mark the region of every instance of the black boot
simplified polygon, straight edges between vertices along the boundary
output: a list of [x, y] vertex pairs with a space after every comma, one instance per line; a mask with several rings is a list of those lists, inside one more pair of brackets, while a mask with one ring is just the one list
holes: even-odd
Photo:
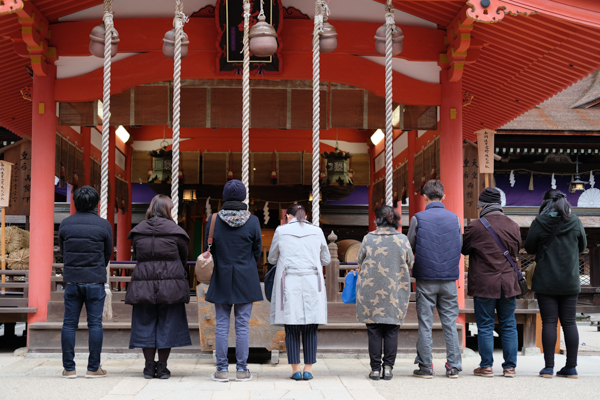
[[170, 372], [167, 368], [167, 362], [162, 362], [158, 361], [156, 364], [156, 376], [160, 379], [169, 379], [170, 377]]
[[148, 361], [146, 361], [144, 371], [143, 369], [144, 378], [149, 379], [155, 378], [157, 375], [156, 376], [157, 363], [153, 361], [152, 362]]

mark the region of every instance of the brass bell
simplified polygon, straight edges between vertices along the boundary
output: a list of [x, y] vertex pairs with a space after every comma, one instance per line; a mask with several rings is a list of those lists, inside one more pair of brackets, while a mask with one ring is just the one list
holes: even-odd
[[332, 52], [336, 49], [337, 45], [337, 33], [335, 27], [325, 20], [323, 23], [323, 32], [320, 36], [320, 53], [328, 53]]
[[262, 57], [269, 57], [276, 53], [278, 47], [277, 38], [278, 36], [273, 26], [265, 22], [266, 18], [262, 13], [258, 18], [258, 22], [249, 30], [249, 47], [253, 56]]
[[[174, 59], [175, 55], [175, 46], [176, 32], [175, 28], [165, 33], [163, 40], [163, 46], [162, 50], [164, 55], [169, 58]], [[188, 47], [189, 43], [188, 36], [184, 31], [182, 35], [181, 52], [181, 57], [182, 59], [186, 57], [188, 53]]]
[[[376, 52], [382, 56], [386, 56], [386, 33], [387, 25], [385, 24], [378, 28], [375, 36], [376, 42]], [[401, 53], [403, 49], [403, 39], [404, 37], [400, 28], [395, 25], [395, 32], [392, 33], [392, 55], [395, 56]]]
[[[93, 28], [92, 32], [89, 36], [91, 40], [89, 45], [89, 49], [92, 55], [100, 58], [104, 58], [105, 40], [105, 34], [106, 32], [104, 23]], [[118, 43], [120, 40], [118, 36], [112, 36], [111, 43], [111, 58], [115, 56], [118, 52]]]

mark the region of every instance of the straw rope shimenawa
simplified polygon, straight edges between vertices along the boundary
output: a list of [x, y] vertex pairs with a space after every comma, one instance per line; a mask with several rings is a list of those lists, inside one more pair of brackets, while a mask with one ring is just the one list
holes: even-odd
[[[110, 111], [111, 83], [111, 55], [112, 37], [117, 35], [113, 22], [113, 11], [112, 13], [113, 0], [104, 0], [104, 4], [103, 21], [105, 28], [104, 66], [103, 77], [103, 105], [102, 128], [102, 153], [101, 178], [100, 217], [107, 219], [108, 194], [109, 156], [110, 121], [111, 115]], [[105, 287], [106, 296], [104, 305], [103, 318], [107, 320], [112, 319], [112, 295], [110, 281], [110, 261], [106, 268], [107, 280]]]

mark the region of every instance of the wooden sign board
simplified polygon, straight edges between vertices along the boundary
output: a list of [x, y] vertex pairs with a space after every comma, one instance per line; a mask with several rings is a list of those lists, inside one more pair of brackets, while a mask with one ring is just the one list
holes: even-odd
[[494, 137], [495, 131], [487, 129], [483, 129], [476, 132], [477, 136], [479, 166], [479, 173], [494, 173]]
[[[217, 67], [220, 72], [234, 71], [241, 74], [243, 63], [243, 47], [244, 21], [243, 0], [219, 0], [215, 6], [218, 32], [217, 39], [218, 54], [217, 59]], [[281, 41], [279, 38], [277, 52], [271, 57], [258, 57], [251, 54], [250, 63], [250, 70], [262, 75], [272, 73], [279, 73], [281, 66]], [[281, 33], [283, 18], [283, 8], [281, 0], [266, 0], [263, 5], [266, 22], [273, 26], [278, 35]], [[250, 0], [250, 28], [257, 23], [261, 5], [259, 0]]]
[[463, 146], [463, 188], [464, 210], [464, 218], [468, 220], [478, 219], [477, 202], [479, 196], [485, 187], [485, 183], [483, 175], [479, 171], [478, 147], [468, 143]]
[[11, 179], [11, 173], [12, 163], [5, 161], [0, 161], [0, 207], [4, 208], [9, 206], [10, 199]]
[[8, 215], [21, 215], [30, 216], [31, 186], [31, 141], [27, 140], [16, 146], [9, 149], [4, 152], [4, 159], [14, 165], [12, 169], [12, 179], [9, 179], [10, 183], [10, 201], [5, 213]]

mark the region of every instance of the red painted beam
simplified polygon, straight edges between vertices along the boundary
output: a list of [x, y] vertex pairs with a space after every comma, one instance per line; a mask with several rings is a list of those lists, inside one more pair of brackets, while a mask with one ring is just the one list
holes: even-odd
[[[321, 80], [350, 85], [363, 88], [378, 96], [385, 96], [384, 67], [366, 59], [346, 54], [322, 54], [321, 59]], [[112, 79], [111, 88], [113, 94], [122, 92], [130, 87], [155, 82], [172, 80], [173, 61], [163, 56], [162, 52], [153, 52], [133, 56], [112, 64]], [[70, 102], [92, 101], [102, 97], [102, 87], [103, 69], [98, 69], [87, 74], [71, 78], [56, 80], [55, 101]], [[394, 72], [394, 101], [404, 104], [417, 105], [440, 105], [440, 85], [420, 81]], [[237, 78], [233, 73], [226, 75], [215, 71], [216, 52], [210, 53], [196, 53], [188, 54], [182, 65], [182, 79], [208, 79]], [[312, 80], [312, 58], [300, 53], [284, 53], [282, 73], [276, 76], [276, 79]]]
[[[115, 26], [120, 35], [119, 53], [131, 53], [161, 51], [164, 33], [172, 28], [172, 18], [150, 18], [148, 19], [135, 19], [115, 20]], [[342, 53], [369, 56], [376, 56], [374, 34], [381, 24], [377, 23], [350, 21], [330, 21], [335, 27], [338, 34], [338, 46], [334, 54]], [[397, 57], [413, 61], [438, 61], [439, 53], [444, 52], [444, 31], [421, 27], [403, 26], [404, 42], [403, 52]], [[99, 20], [61, 23], [52, 25], [51, 45], [57, 47], [58, 56], [89, 56], [89, 35], [93, 27], [99, 24]], [[313, 30], [313, 20], [285, 20], [280, 39], [283, 52], [291, 52], [312, 53], [311, 35]], [[189, 52], [212, 52], [216, 51], [217, 33], [214, 20], [206, 18], [192, 18], [184, 27], [190, 41]]]

